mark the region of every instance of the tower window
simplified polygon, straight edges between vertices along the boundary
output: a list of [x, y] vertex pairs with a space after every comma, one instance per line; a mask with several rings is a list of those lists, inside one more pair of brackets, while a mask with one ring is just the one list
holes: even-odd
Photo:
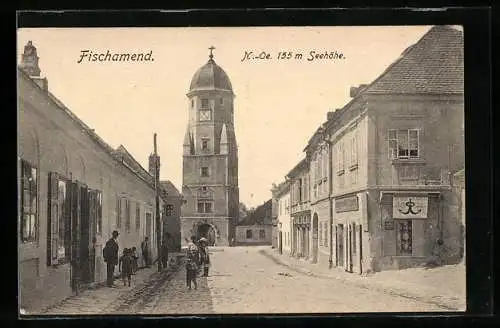
[[201, 176], [204, 177], [208, 177], [209, 175], [209, 168], [207, 167], [202, 167], [201, 170]]
[[220, 105], [223, 105], [224, 103], [224, 98], [221, 97], [220, 100]]
[[202, 99], [202, 106], [200, 107], [205, 108], [209, 108], [209, 106], [208, 99]]
[[200, 201], [197, 203], [197, 207], [198, 213], [212, 213], [212, 204], [213, 203], [204, 201]]
[[194, 108], [194, 99], [192, 99], [191, 102], [191, 107]]
[[208, 146], [209, 140], [208, 138], [203, 138], [202, 141], [202, 150], [208, 150]]

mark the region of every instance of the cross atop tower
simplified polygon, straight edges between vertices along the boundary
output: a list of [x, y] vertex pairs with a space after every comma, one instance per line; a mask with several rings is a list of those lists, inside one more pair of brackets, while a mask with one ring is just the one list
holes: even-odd
[[208, 48], [210, 51], [209, 58], [212, 59], [213, 59], [213, 51], [215, 48], [216, 47], [212, 46]]

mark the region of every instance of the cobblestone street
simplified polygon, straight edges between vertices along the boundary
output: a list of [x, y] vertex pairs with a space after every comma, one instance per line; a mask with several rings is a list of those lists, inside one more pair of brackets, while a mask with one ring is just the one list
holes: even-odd
[[[122, 294], [104, 308], [96, 309], [94, 313], [110, 314], [213, 314], [250, 313], [335, 313], [358, 312], [441, 311], [446, 310], [437, 305], [344, 283], [335, 279], [310, 276], [280, 264], [261, 254], [262, 247], [236, 247], [211, 249], [212, 266], [209, 278], [198, 278], [198, 290], [188, 290], [185, 281], [185, 272], [182, 265], [179, 270], [160, 274], [153, 274], [151, 278], [133, 288], [123, 290]], [[65, 313], [71, 313], [71, 310], [62, 310], [65, 306], [58, 308]], [[90, 291], [87, 297], [92, 297], [92, 293], [97, 291]], [[87, 308], [86, 313], [93, 312]]]

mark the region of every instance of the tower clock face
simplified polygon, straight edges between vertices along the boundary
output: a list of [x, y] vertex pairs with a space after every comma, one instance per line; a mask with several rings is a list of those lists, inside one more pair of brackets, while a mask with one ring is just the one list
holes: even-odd
[[211, 120], [211, 110], [201, 110], [200, 113], [200, 121], [206, 121]]

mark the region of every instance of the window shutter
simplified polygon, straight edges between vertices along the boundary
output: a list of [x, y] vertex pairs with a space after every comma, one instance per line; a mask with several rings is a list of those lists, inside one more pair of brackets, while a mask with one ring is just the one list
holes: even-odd
[[48, 263], [50, 265], [58, 265], [58, 258], [57, 258], [59, 238], [58, 215], [58, 178], [56, 173], [50, 172], [49, 175], [49, 179], [48, 218], [48, 231], [47, 235], [48, 239], [47, 243], [48, 251], [47, 249]]

